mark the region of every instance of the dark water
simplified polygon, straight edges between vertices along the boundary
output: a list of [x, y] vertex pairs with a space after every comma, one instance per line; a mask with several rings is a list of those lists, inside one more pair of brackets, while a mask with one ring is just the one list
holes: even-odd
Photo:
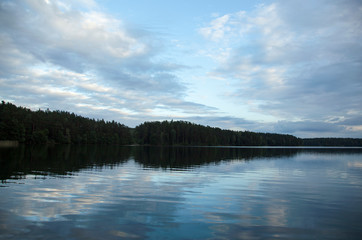
[[203, 148], [193, 147], [185, 148], [74, 146], [34, 147], [21, 146], [17, 148], [0, 148], [0, 239], [361, 239], [362, 233], [362, 149], [304, 149], [282, 148]]

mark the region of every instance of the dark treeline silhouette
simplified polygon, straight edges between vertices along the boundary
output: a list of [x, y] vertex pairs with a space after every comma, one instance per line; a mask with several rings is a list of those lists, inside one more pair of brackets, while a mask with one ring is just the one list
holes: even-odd
[[10, 103], [1, 102], [0, 109], [0, 140], [8, 140], [17, 141], [21, 143], [42, 143], [66, 143], [117, 144], [128, 144], [132, 143], [132, 139], [129, 128], [119, 123], [113, 122], [106, 122], [103, 120], [96, 120], [83, 117], [64, 111], [41, 111], [43, 110], [33, 111], [22, 107], [18, 107]]
[[352, 138], [306, 138], [304, 139], [303, 140], [303, 145], [306, 146], [341, 146], [358, 147], [362, 146], [362, 139]]
[[0, 108], [0, 141], [15, 141], [21, 143], [34, 144], [57, 143], [67, 144], [71, 143], [86, 144], [109, 144], [126, 145], [136, 143], [142, 145], [165, 145], [169, 146], [182, 145], [205, 146], [362, 146], [362, 139], [344, 138], [316, 138], [302, 139], [291, 135], [271, 133], [258, 133], [247, 131], [239, 131], [225, 130], [218, 128], [196, 124], [190, 122], [182, 121], [145, 122], [132, 129], [122, 124], [112, 121], [96, 120], [76, 115], [76, 114], [63, 111], [57, 111], [43, 110], [34, 111], [2, 101]]
[[223, 130], [219, 128], [204, 126], [184, 121], [165, 121], [161, 122], [155, 121], [157, 122], [146, 122], [140, 125], [135, 128], [135, 138], [139, 144], [144, 145], [204, 145], [215, 146], [219, 145], [224, 146], [297, 146], [302, 145], [302, 140], [291, 135], [266, 133], [258, 133], [246, 131], [241, 131]]

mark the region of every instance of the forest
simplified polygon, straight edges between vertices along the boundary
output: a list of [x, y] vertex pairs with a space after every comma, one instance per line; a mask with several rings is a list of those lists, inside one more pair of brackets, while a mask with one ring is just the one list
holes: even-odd
[[114, 122], [106, 122], [103, 120], [96, 120], [83, 117], [64, 111], [41, 111], [43, 110], [33, 111], [22, 107], [18, 107], [10, 103], [1, 102], [0, 109], [0, 140], [8, 140], [17, 141], [21, 143], [32, 144], [58, 143], [65, 144], [75, 143], [82, 144], [117, 144], [124, 145], [134, 143], [129, 128], [122, 124]]
[[136, 143], [143, 145], [196, 145], [200, 146], [204, 145], [215, 146], [295, 146], [302, 145], [302, 140], [291, 135], [266, 133], [258, 133], [246, 131], [242, 131], [222, 130], [223, 129], [213, 127], [200, 125], [184, 121], [166, 121], [160, 122], [146, 122], [140, 125], [135, 128], [135, 138], [138, 142]]
[[357, 147], [361, 147], [362, 145], [362, 139], [358, 138], [304, 138], [303, 141], [303, 145], [306, 146], [340, 146]]
[[64, 111], [58, 111], [43, 110], [33, 111], [23, 107], [19, 107], [11, 103], [2, 101], [0, 107], [0, 141], [16, 141], [20, 143], [31, 144], [104, 144], [129, 145], [133, 144], [144, 145], [187, 146], [187, 145], [200, 146], [362, 146], [362, 139], [358, 138], [312, 138], [304, 139], [296, 137], [292, 135], [271, 133], [259, 133], [247, 131], [238, 131], [226, 130], [214, 127], [205, 126], [185, 121], [163, 121], [145, 122], [137, 126], [133, 129], [114, 121], [95, 120]]

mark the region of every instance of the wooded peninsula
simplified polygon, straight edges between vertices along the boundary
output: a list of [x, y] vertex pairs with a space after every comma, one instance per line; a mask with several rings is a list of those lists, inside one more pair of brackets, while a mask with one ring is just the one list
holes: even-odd
[[292, 135], [272, 133], [259, 133], [247, 131], [238, 131], [226, 130], [214, 127], [205, 126], [185, 121], [163, 121], [145, 122], [139, 125], [134, 128], [130, 128], [114, 121], [95, 120], [64, 111], [59, 111], [41, 110], [35, 111], [22, 107], [17, 106], [11, 103], [2, 101], [0, 108], [0, 141], [14, 141], [27, 144], [106, 144], [129, 145], [135, 144], [144, 145], [158, 145], [171, 146], [175, 145], [212, 146], [362, 146], [362, 139], [358, 138], [314, 138], [304, 139], [296, 137]]

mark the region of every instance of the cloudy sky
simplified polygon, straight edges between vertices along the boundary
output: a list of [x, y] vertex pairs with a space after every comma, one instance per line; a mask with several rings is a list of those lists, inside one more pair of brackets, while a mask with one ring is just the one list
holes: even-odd
[[302, 137], [362, 137], [362, 2], [358, 0], [328, 0], [262, 1], [216, 0], [200, 1], [134, 0], [1, 0], [0, 5], [0, 99], [35, 110], [39, 109], [62, 110], [97, 119], [114, 120], [133, 127], [145, 121], [164, 120], [183, 120], [226, 129], [284, 133]]

